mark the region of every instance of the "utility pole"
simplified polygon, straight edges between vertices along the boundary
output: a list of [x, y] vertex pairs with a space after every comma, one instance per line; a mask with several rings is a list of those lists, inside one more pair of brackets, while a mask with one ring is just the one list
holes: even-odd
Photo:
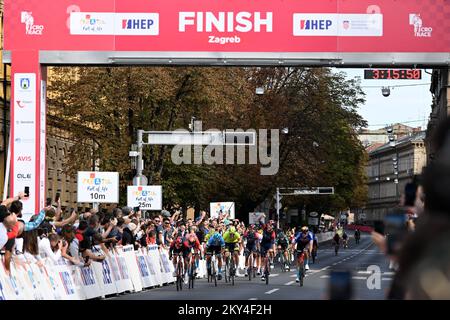
[[280, 194], [278, 186], [276, 189], [276, 204], [277, 220], [277, 229], [281, 228], [280, 227]]

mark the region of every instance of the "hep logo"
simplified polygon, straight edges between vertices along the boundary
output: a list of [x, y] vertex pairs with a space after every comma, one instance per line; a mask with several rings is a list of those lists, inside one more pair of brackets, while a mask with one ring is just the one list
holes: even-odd
[[330, 20], [300, 20], [300, 29], [303, 30], [328, 30], [332, 25], [332, 21]]
[[122, 29], [133, 30], [147, 30], [151, 28], [154, 24], [154, 20], [152, 19], [123, 19], [122, 22]]

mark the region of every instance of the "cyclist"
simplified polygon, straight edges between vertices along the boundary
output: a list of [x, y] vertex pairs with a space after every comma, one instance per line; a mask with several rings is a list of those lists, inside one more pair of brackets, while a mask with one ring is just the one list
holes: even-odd
[[357, 230], [356, 228], [355, 233], [354, 235], [356, 244], [358, 244], [360, 239], [360, 232], [358, 228]]
[[[304, 226], [301, 228], [301, 232], [297, 233], [297, 234], [292, 242], [296, 244], [297, 256], [297, 257], [302, 254], [303, 251], [306, 251], [306, 257], [304, 262], [305, 264], [305, 270], [309, 270], [308, 262], [308, 258], [311, 254], [311, 252], [313, 244], [313, 236], [311, 232], [309, 232], [308, 227]], [[300, 274], [298, 273], [297, 275], [296, 282], [300, 282]], [[298, 264], [298, 258], [297, 260], [297, 265], [298, 269], [300, 267]]]
[[276, 236], [271, 223], [270, 222], [264, 226], [263, 229], [262, 237], [260, 245], [261, 249], [262, 266], [264, 267], [264, 272], [262, 272], [261, 280], [265, 282], [265, 277], [264, 273], [270, 271], [265, 269], [268, 263], [268, 261], [267, 260], [273, 251], [273, 246], [274, 248]]
[[[313, 236], [313, 247], [312, 252], [313, 256], [313, 260], [315, 260], [317, 256], [318, 246], [318, 239], [316, 233], [314, 233]], [[314, 264], [314, 261], [313, 262]]]
[[279, 252], [280, 250], [280, 255], [282, 254], [284, 257], [285, 264], [287, 269], [290, 270], [290, 267], [288, 263], [288, 253], [287, 249], [289, 244], [289, 240], [287, 236], [282, 229], [279, 229], [277, 235], [276, 241]]
[[333, 243], [335, 247], [335, 255], [339, 254], [338, 253], [338, 251], [340, 244], [340, 237], [338, 233], [337, 234], [337, 230], [333, 238]]
[[234, 226], [230, 226], [227, 231], [223, 234], [223, 238], [225, 243], [225, 253], [226, 259], [230, 253], [233, 253], [233, 256], [235, 264], [235, 268], [239, 267], [238, 266], [239, 260], [239, 243], [241, 238], [239, 233], [237, 232], [235, 227]]
[[344, 248], [348, 248], [348, 236], [344, 230], [342, 238], [343, 240], [343, 246]]
[[[198, 257], [200, 253], [200, 248], [201, 248], [199, 240], [195, 233], [195, 231], [191, 231], [186, 237], [185, 241], [185, 245], [189, 250], [188, 256], [187, 257], [186, 262], [189, 262], [191, 259], [192, 252], [194, 249], [194, 253], [196, 257], [195, 262], [194, 278], [197, 274], [198, 263]], [[187, 263], [186, 266], [190, 266]]]
[[181, 236], [179, 236], [170, 244], [169, 251], [169, 261], [171, 258], [175, 269], [174, 273], [174, 277], [176, 277], [177, 261], [177, 257], [181, 252], [184, 260], [184, 270], [182, 270], [183, 278], [184, 278], [185, 271], [187, 270], [187, 266], [188, 256], [190, 253], [190, 249], [185, 242]]
[[245, 276], [248, 276], [248, 270], [250, 266], [248, 265], [250, 254], [254, 253], [254, 259], [256, 259], [255, 254], [257, 251], [258, 234], [255, 230], [255, 225], [251, 224], [246, 231], [243, 236], [243, 241], [244, 239], [246, 240], [245, 251], [245, 265], [246, 269], [245, 272]]
[[206, 246], [206, 260], [207, 264], [208, 274], [211, 274], [211, 264], [210, 266], [211, 259], [211, 255], [216, 255], [218, 260], [218, 280], [221, 280], [222, 276], [221, 275], [222, 262], [221, 253], [225, 246], [225, 243], [223, 238], [220, 232], [220, 226], [216, 226], [214, 234], [211, 235], [207, 241]]

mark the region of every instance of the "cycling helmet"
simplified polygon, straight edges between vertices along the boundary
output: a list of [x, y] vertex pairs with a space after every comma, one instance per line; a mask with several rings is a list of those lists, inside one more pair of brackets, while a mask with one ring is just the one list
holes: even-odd
[[309, 230], [307, 226], [303, 226], [301, 229], [301, 231], [308, 231]]
[[177, 245], [181, 245], [182, 244], [182, 240], [181, 237], [178, 237], [176, 240], [175, 244]]
[[231, 226], [229, 229], [230, 232], [233, 233], [237, 230], [236, 229], [234, 226]]

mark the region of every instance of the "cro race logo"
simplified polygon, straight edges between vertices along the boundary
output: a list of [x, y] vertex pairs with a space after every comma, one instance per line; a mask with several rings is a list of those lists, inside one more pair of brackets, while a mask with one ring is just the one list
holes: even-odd
[[423, 20], [420, 14], [410, 14], [409, 17], [409, 24], [413, 26], [414, 26], [414, 36], [417, 37], [423, 38], [424, 37], [432, 37], [432, 33], [433, 29], [432, 27], [424, 27], [423, 24]]
[[42, 35], [42, 34], [44, 30], [44, 26], [35, 24], [34, 18], [32, 12], [28, 11], [22, 11], [21, 14], [21, 23], [25, 24], [25, 34], [28, 35]]

